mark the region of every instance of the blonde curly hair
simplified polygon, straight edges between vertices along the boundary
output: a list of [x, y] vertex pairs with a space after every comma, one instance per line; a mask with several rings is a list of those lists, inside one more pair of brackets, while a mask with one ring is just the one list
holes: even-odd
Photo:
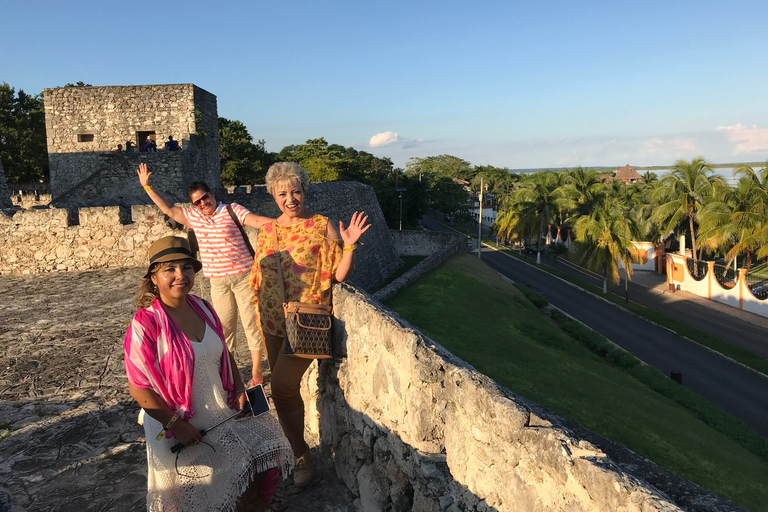
[[308, 179], [306, 170], [298, 164], [294, 162], [279, 162], [272, 165], [267, 172], [265, 180], [268, 193], [274, 196], [274, 192], [275, 186], [279, 183], [287, 182], [301, 187], [303, 194], [306, 195], [308, 188]]

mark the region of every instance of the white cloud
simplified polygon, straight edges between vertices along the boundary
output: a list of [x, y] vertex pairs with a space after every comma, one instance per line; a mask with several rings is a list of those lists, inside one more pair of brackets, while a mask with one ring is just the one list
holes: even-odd
[[645, 141], [638, 150], [638, 155], [642, 158], [665, 159], [671, 159], [680, 158], [696, 150], [696, 143], [691, 139], [676, 137], [678, 138], [667, 139], [653, 138]]
[[381, 147], [393, 144], [399, 140], [399, 134], [396, 132], [387, 131], [385, 132], [379, 133], [370, 138], [369, 145], [372, 147]]
[[718, 126], [717, 131], [725, 132], [729, 140], [736, 143], [734, 154], [746, 153], [756, 151], [768, 149], [768, 128], [759, 129], [756, 125], [750, 128], [739, 124], [731, 126]]

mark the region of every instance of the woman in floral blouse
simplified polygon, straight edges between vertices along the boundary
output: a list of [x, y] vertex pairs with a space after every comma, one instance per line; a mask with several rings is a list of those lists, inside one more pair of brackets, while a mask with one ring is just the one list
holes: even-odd
[[300, 381], [312, 360], [285, 355], [283, 346], [286, 336], [285, 321], [279, 287], [273, 233], [276, 229], [285, 285], [285, 300], [330, 305], [332, 282], [343, 282], [351, 275], [354, 265], [354, 254], [359, 238], [371, 225], [366, 225], [367, 215], [355, 211], [346, 229], [342, 221], [337, 228], [324, 216], [310, 212], [304, 208], [308, 183], [306, 171], [294, 162], [280, 162], [271, 166], [266, 175], [267, 190], [274, 198], [282, 214], [270, 224], [258, 218], [257, 225], [246, 223], [259, 230], [254, 264], [249, 281], [253, 289], [257, 320], [263, 333], [271, 372], [272, 397], [280, 422], [297, 458], [293, 482], [298, 486], [306, 486], [313, 478], [313, 469], [308, 445], [304, 439], [304, 404], [300, 394]]

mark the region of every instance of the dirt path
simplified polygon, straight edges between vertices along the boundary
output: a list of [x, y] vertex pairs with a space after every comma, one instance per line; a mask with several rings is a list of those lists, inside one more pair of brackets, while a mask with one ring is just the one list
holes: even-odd
[[[133, 296], [144, 269], [133, 268], [20, 276], [12, 275], [0, 276], [0, 447], [0, 512], [37, 511], [132, 511], [145, 509], [146, 483], [146, 458], [143, 428], [136, 423], [138, 407], [128, 394], [123, 362], [123, 339], [128, 324], [133, 315]], [[310, 487], [301, 492], [287, 482], [281, 482], [274, 501], [278, 508], [287, 512], [316, 510], [328, 512], [354, 510], [353, 499], [335, 478], [334, 471], [322, 471]], [[249, 356], [242, 342], [236, 357], [243, 375], [250, 375]]]

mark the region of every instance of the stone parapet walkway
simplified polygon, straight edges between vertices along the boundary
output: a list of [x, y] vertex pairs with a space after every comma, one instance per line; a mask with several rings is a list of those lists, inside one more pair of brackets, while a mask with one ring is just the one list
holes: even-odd
[[[123, 336], [134, 311], [132, 303], [137, 285], [144, 271], [135, 268], [46, 274], [0, 276], [2, 299], [0, 303], [0, 512], [79, 511], [133, 511], [145, 509], [146, 483], [146, 457], [143, 428], [136, 423], [138, 407], [128, 394], [123, 362]], [[274, 501], [279, 510], [293, 512], [313, 510], [339, 512], [357, 509], [354, 499], [337, 478], [321, 447], [312, 448], [323, 469], [309, 487], [302, 491], [282, 480]], [[236, 357], [244, 376], [250, 373], [249, 356], [243, 342]]]

